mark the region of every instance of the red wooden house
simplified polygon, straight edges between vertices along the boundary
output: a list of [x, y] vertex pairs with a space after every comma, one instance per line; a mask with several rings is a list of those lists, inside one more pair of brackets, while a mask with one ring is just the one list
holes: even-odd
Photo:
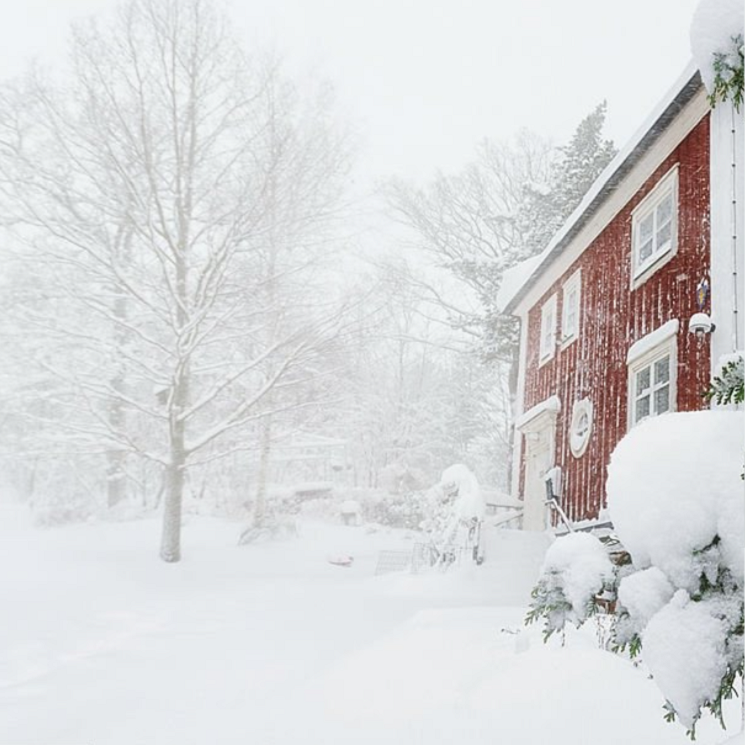
[[[706, 407], [702, 394], [710, 380], [713, 362], [722, 354], [742, 347], [742, 329], [736, 312], [742, 305], [742, 273], [736, 278], [742, 252], [742, 230], [732, 231], [739, 219], [732, 204], [742, 204], [742, 177], [733, 179], [733, 167], [742, 161], [741, 145], [731, 131], [737, 128], [726, 104], [711, 111], [699, 74], [691, 67], [600, 177], [581, 204], [542, 254], [513, 271], [500, 298], [504, 310], [522, 320], [513, 471], [513, 493], [524, 501], [524, 528], [544, 529], [551, 524], [546, 481], [571, 521], [596, 520], [605, 504], [606, 469], [612, 450], [629, 429], [646, 417]], [[705, 322], [697, 335], [689, 330], [691, 318]], [[716, 321], [714, 334], [706, 328], [707, 316]]]

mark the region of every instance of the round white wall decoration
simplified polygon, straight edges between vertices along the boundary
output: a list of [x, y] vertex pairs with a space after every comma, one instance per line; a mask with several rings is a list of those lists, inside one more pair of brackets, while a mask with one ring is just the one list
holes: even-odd
[[583, 399], [576, 402], [573, 407], [569, 433], [570, 437], [570, 449], [573, 455], [578, 458], [582, 456], [587, 448], [591, 437], [593, 425], [593, 405], [590, 399]]

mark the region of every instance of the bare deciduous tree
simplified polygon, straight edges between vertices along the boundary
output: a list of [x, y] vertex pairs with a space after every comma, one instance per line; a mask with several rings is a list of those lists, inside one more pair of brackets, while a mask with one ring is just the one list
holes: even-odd
[[327, 249], [322, 244], [338, 211], [349, 149], [330, 124], [326, 96], [304, 105], [272, 59], [248, 60], [227, 32], [225, 23], [204, 0], [130, 0], [106, 29], [92, 21], [76, 29], [72, 46], [72, 75], [54, 83], [34, 74], [3, 90], [0, 110], [0, 194], [18, 240], [27, 244], [18, 252], [45, 287], [27, 314], [35, 333], [49, 340], [38, 362], [55, 380], [55, 427], [71, 444], [100, 443], [104, 450], [109, 503], [121, 500], [127, 459], [133, 455], [159, 467], [164, 475], [164, 517], [161, 557], [168, 562], [179, 561], [181, 511], [187, 467], [200, 452], [214, 458], [240, 444], [240, 433], [284, 406], [280, 390], [303, 378], [296, 372], [316, 359], [338, 328], [338, 309], [302, 293], [314, 266]]

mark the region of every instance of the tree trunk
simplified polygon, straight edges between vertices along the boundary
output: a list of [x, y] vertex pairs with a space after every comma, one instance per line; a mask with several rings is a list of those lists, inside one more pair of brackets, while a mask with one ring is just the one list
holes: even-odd
[[266, 513], [266, 497], [267, 477], [271, 452], [271, 416], [266, 416], [262, 424], [259, 466], [258, 472], [256, 496], [254, 505], [253, 522], [255, 527], [260, 527], [264, 524]]
[[[183, 417], [188, 405], [190, 392], [190, 363], [188, 355], [180, 357], [174, 372], [174, 382], [168, 408], [169, 412], [169, 428], [170, 452], [164, 505], [163, 528], [160, 556], [165, 561], [171, 563], [180, 561], [181, 516], [186, 464], [188, 455], [185, 443], [185, 435], [186, 425]], [[176, 293], [178, 304], [177, 318], [179, 334], [177, 348], [184, 342], [184, 331], [189, 321], [186, 310], [188, 300], [186, 279], [187, 273], [186, 252], [184, 248], [187, 241], [182, 237], [179, 259], [176, 265]]]
[[164, 503], [164, 512], [160, 556], [163, 561], [170, 563], [179, 562], [181, 557], [180, 543], [183, 486], [184, 480], [184, 465], [182, 456], [181, 462], [172, 462], [168, 468], [167, 479], [168, 480]]
[[123, 461], [123, 454], [118, 451], [109, 451], [107, 454], [107, 469], [106, 476], [107, 484], [106, 488], [107, 492], [107, 505], [108, 509], [112, 509], [125, 499], [125, 479], [122, 467]]
[[180, 545], [181, 523], [183, 491], [186, 465], [185, 432], [184, 423], [179, 416], [185, 406], [187, 398], [187, 382], [182, 378], [181, 382], [176, 385], [173, 405], [171, 409], [170, 436], [171, 442], [169, 463], [166, 474], [166, 486], [164, 503], [163, 526], [160, 555], [163, 560], [170, 563], [180, 561]]

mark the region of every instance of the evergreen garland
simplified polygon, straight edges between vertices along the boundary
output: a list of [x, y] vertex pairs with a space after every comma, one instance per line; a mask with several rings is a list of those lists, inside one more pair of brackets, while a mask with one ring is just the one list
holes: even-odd
[[741, 355], [738, 358], [727, 362], [713, 379], [708, 390], [704, 394], [704, 398], [709, 401], [714, 400], [718, 405], [741, 404], [745, 399], [745, 359]]
[[730, 100], [738, 112], [743, 102], [744, 78], [744, 67], [745, 63], [743, 48], [743, 34], [731, 37], [734, 49], [728, 53], [720, 52], [714, 53], [713, 69], [715, 74], [712, 93], [707, 97], [713, 109], [718, 103]]

